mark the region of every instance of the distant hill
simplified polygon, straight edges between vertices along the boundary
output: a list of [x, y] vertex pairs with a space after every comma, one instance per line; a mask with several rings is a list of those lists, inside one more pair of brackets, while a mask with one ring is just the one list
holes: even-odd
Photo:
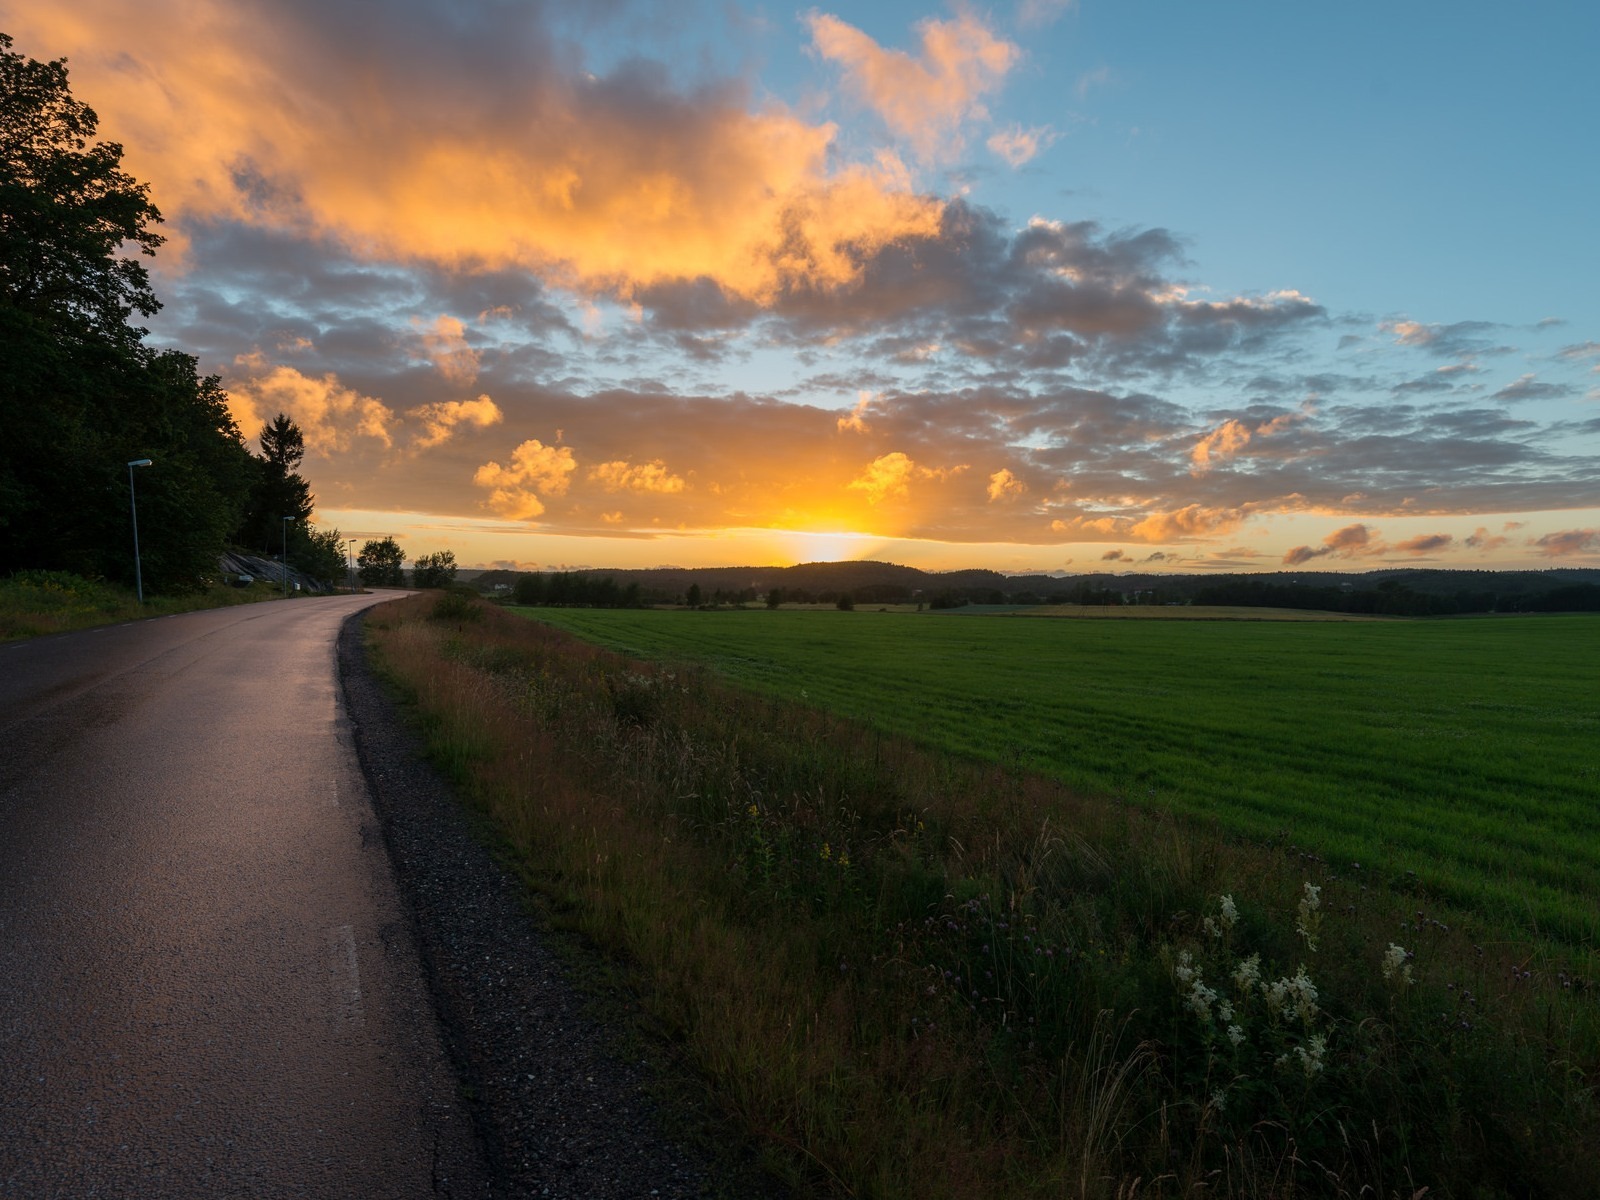
[[[887, 562], [853, 561], [779, 566], [590, 570], [562, 573], [567, 579], [613, 580], [618, 591], [636, 586], [635, 594], [648, 603], [682, 603], [694, 586], [704, 602], [754, 602], [779, 589], [786, 600], [830, 603], [846, 594], [859, 603], [922, 602], [938, 608], [970, 603], [1209, 604], [1282, 607], [1402, 615], [1446, 615], [1471, 612], [1600, 611], [1600, 568], [1560, 568], [1543, 571], [1495, 571], [1394, 568], [1355, 574], [1320, 571], [1292, 571], [1261, 574], [1154, 574], [1008, 575], [982, 568], [935, 573]], [[523, 573], [489, 570], [459, 573], [458, 578], [487, 593], [513, 591]]]

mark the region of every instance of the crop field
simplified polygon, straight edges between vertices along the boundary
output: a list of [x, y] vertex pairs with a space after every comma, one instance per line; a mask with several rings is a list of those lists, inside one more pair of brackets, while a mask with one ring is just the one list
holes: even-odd
[[966, 756], [1043, 772], [1079, 789], [1208, 820], [1230, 833], [1280, 841], [1320, 855], [1335, 869], [1390, 886], [1398, 884], [1488, 918], [1510, 936], [1533, 934], [1593, 947], [1600, 931], [1600, 751], [1600, 618], [1589, 616], [1357, 622], [1109, 621], [947, 617], [941, 614], [793, 611], [628, 611], [541, 609], [524, 613], [643, 659], [702, 664], [742, 686], [794, 699]]

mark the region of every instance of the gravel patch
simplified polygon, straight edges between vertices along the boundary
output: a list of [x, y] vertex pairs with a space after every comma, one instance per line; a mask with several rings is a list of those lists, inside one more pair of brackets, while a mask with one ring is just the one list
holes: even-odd
[[750, 1150], [713, 1151], [683, 1130], [711, 1131], [709, 1144], [737, 1145], [739, 1141], [688, 1102], [659, 1101], [657, 1095], [692, 1094], [693, 1084], [658, 1065], [672, 1060], [670, 1048], [595, 1017], [595, 987], [579, 988], [573, 975], [605, 977], [601, 956], [550, 930], [531, 907], [522, 884], [498, 863], [475, 830], [474, 820], [438, 773], [424, 760], [418, 740], [367, 666], [362, 639], [362, 613], [341, 628], [337, 652], [348, 718], [404, 904], [408, 910], [444, 1038], [476, 1127], [495, 1197], [609, 1198], [792, 1197], [792, 1193], [760, 1171]]

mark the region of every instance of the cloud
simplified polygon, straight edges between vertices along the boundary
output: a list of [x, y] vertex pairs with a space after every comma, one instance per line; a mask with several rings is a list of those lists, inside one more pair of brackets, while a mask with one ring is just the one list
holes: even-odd
[[1024, 129], [1019, 125], [1014, 125], [1007, 129], [1000, 130], [991, 135], [986, 143], [989, 149], [1013, 168], [1021, 167], [1034, 158], [1058, 136], [1047, 126], [1038, 126]]
[[[469, 271], [515, 268], [587, 294], [627, 295], [655, 283], [706, 277], [732, 295], [767, 303], [786, 286], [839, 287], [857, 279], [861, 256], [902, 237], [937, 231], [941, 203], [916, 193], [893, 156], [841, 160], [832, 124], [810, 122], [773, 101], [755, 105], [737, 80], [676, 91], [664, 69], [633, 57], [602, 76], [587, 71], [544, 25], [539, 7], [482, 3], [389, 6], [379, 29], [334, 5], [242, 5], [229, 0], [152, 0], [131, 23], [120, 0], [84, 0], [69, 7], [34, 6], [11, 32], [25, 43], [71, 57], [75, 91], [103, 115], [103, 133], [124, 144], [129, 171], [146, 181], [181, 237], [201, 223], [231, 222], [330, 238], [367, 256]], [[925, 67], [935, 85], [982, 91], [1007, 51], [973, 19], [928, 24]]]
[[990, 502], [1019, 497], [1027, 493], [1026, 484], [1015, 476], [1008, 468], [1003, 468], [990, 475], [987, 492]]
[[1392, 548], [1399, 552], [1415, 555], [1433, 554], [1449, 548], [1455, 541], [1453, 535], [1442, 533], [1415, 536], [1397, 543]]
[[1105, 552], [1099, 558], [1103, 562], [1129, 561], [1128, 557], [1122, 549], [1113, 549]]
[[1322, 546], [1315, 549], [1308, 546], [1295, 547], [1285, 554], [1282, 561], [1284, 566], [1298, 566], [1318, 558], [1329, 556], [1347, 558], [1381, 551], [1381, 546], [1374, 534], [1365, 524], [1357, 523], [1339, 529], [1324, 538]]
[[1478, 526], [1472, 534], [1463, 539], [1463, 544], [1482, 553], [1489, 553], [1501, 548], [1509, 543], [1510, 539], [1506, 536], [1492, 534], [1485, 526]]
[[669, 472], [663, 461], [659, 460], [636, 465], [623, 460], [602, 463], [590, 470], [588, 474], [590, 479], [597, 482], [609, 493], [626, 490], [667, 495], [682, 492], [685, 487], [685, 479]]
[[356, 438], [369, 438], [387, 447], [393, 442], [390, 431], [396, 420], [394, 412], [380, 400], [344, 386], [332, 372], [313, 378], [288, 365], [269, 365], [258, 351], [237, 358], [235, 364], [243, 372], [228, 379], [228, 395], [233, 413], [242, 430], [252, 431], [278, 413], [286, 413], [301, 428], [307, 450], [323, 454], [349, 449]]
[[1600, 552], [1600, 529], [1574, 529], [1544, 535], [1530, 542], [1545, 557], [1555, 558], [1576, 556]]
[[1074, 86], [1074, 92], [1080, 101], [1086, 98], [1091, 89], [1102, 87], [1111, 82], [1113, 76], [1109, 67], [1101, 66], [1080, 75]]
[[859, 391], [857, 402], [847, 416], [838, 418], [837, 428], [840, 433], [850, 431], [863, 434], [869, 432], [870, 428], [865, 419], [865, 413], [877, 395], [866, 391]]
[[1252, 431], [1237, 420], [1230, 419], [1201, 439], [1195, 446], [1191, 454], [1195, 472], [1202, 473], [1210, 469], [1214, 463], [1228, 461], [1251, 441]]
[[537, 439], [528, 439], [514, 449], [510, 466], [503, 467], [495, 460], [479, 466], [473, 477], [474, 484], [491, 492], [484, 504], [499, 515], [511, 520], [526, 520], [543, 514], [545, 507], [538, 493], [548, 496], [565, 495], [577, 464], [571, 449], [566, 446], [547, 446]]
[[805, 17], [817, 53], [841, 67], [847, 88], [879, 115], [891, 132], [909, 142], [920, 159], [931, 161], [951, 157], [961, 149], [960, 126], [968, 120], [987, 116], [980, 98], [996, 90], [1022, 55], [1019, 47], [994, 35], [973, 13], [960, 10], [952, 20], [926, 19], [917, 25], [921, 51], [916, 57], [903, 51], [884, 49], [865, 33], [834, 16], [813, 11]]
[[1571, 394], [1571, 389], [1563, 385], [1538, 382], [1532, 373], [1520, 376], [1517, 380], [1494, 393], [1491, 398], [1511, 402], [1531, 400], [1563, 398]]
[[417, 356], [431, 362], [435, 369], [446, 382], [458, 387], [469, 387], [476, 381], [480, 366], [480, 356], [467, 344], [463, 322], [443, 314], [437, 318], [433, 326], [424, 328], [415, 319], [412, 325], [418, 329], [417, 339], [420, 344]]
[[1022, 0], [1018, 6], [1016, 19], [1019, 26], [1025, 29], [1038, 29], [1049, 25], [1066, 13], [1076, 11], [1079, 0]]
[[846, 485], [848, 489], [862, 492], [871, 504], [876, 505], [889, 500], [903, 500], [908, 497], [910, 485], [915, 480], [944, 480], [967, 469], [965, 465], [947, 468], [932, 468], [918, 465], [903, 452], [895, 451], [873, 460], [862, 473]]
[[420, 421], [424, 427], [415, 437], [413, 445], [417, 450], [433, 448], [449, 440], [459, 426], [467, 425], [485, 428], [500, 423], [504, 414], [486, 393], [473, 400], [436, 402], [418, 406], [407, 411], [407, 415]]

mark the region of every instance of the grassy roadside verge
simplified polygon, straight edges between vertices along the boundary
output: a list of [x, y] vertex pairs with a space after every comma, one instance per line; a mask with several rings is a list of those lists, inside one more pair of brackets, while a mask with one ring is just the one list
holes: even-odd
[[1067, 791], [1041, 778], [956, 762], [799, 706], [723, 687], [707, 675], [650, 668], [460, 596], [415, 598], [380, 608], [370, 622], [379, 663], [417, 699], [434, 753], [518, 849], [527, 878], [597, 941], [632, 962], [644, 994], [733, 1112], [819, 1190], [862, 1196], [1180, 1195], [1202, 1188], [1231, 1195], [1354, 1194], [1594, 1194], [1588, 1152], [1599, 1133], [1593, 1095], [1600, 1038], [1591, 981], [1556, 951], [1505, 947], [1334, 873], [1312, 854], [1295, 859]]
[[150, 596], [142, 606], [132, 591], [102, 582], [96, 582], [62, 572], [27, 571], [0, 580], [0, 641], [21, 639], [137, 619], [283, 598], [280, 590], [263, 581], [243, 589], [218, 584], [202, 590], [174, 596]]

